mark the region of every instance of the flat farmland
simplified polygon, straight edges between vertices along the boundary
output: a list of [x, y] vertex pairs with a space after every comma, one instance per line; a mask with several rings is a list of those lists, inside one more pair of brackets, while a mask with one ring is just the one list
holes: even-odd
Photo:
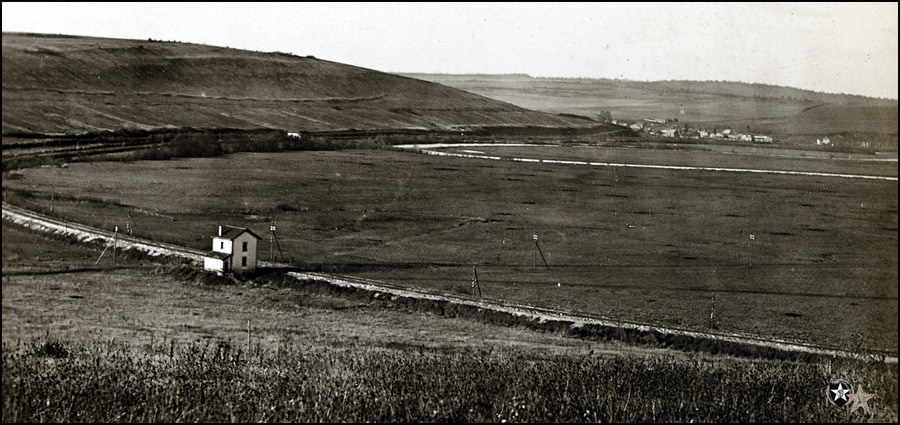
[[[374, 150], [368, 151], [249, 153], [223, 157], [158, 161], [74, 163], [62, 168], [48, 167], [16, 171], [3, 181], [7, 201], [47, 213], [63, 218], [109, 229], [116, 225], [123, 229], [131, 213], [135, 235], [205, 249], [217, 224], [247, 226], [264, 236], [259, 256], [269, 258], [268, 225], [275, 220], [285, 258], [303, 267], [332, 271], [457, 294], [471, 293], [472, 266], [476, 264], [484, 297], [667, 326], [783, 338], [850, 349], [863, 348], [897, 351], [897, 182], [838, 178], [579, 166], [426, 156], [410, 152]], [[701, 159], [704, 166], [730, 167], [737, 160], [746, 168], [795, 166], [774, 161], [799, 161], [818, 172], [851, 167], [858, 174], [876, 173], [896, 176], [896, 164], [745, 156], [706, 152], [682, 156]], [[672, 151], [632, 149], [628, 154], [637, 158], [674, 159]], [[597, 151], [570, 149], [565, 159], [600, 161]], [[548, 269], [535, 249], [532, 235], [537, 235]], [[709, 320], [715, 298], [715, 318]]]

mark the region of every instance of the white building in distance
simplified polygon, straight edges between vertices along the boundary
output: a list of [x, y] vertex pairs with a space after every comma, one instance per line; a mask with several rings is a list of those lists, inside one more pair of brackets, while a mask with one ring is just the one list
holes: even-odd
[[212, 237], [212, 250], [204, 256], [204, 270], [222, 273], [235, 272], [242, 273], [255, 271], [257, 266], [257, 242], [262, 238], [250, 229], [230, 226], [218, 226], [218, 235]]

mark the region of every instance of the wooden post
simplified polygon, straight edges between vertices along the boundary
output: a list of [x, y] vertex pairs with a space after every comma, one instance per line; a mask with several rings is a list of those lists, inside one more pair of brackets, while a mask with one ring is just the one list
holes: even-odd
[[269, 261], [274, 261], [274, 246], [275, 234], [276, 226], [274, 221], [273, 221], [271, 226], [270, 227], [270, 233], [271, 231], [270, 239], [270, 250]]
[[106, 245], [94, 265], [99, 264], [99, 262], [112, 243], [112, 241], [108, 241], [108, 242]]
[[482, 291], [481, 293], [480, 283], [478, 279], [476, 266], [473, 265], [473, 280], [472, 284], [473, 290], [473, 296], [477, 295], [476, 294], [476, 287], [478, 292], [477, 296], [482, 297]]
[[116, 265], [117, 261], [117, 238], [118, 226], [115, 226], [113, 242], [113, 255], [114, 265]]
[[549, 269], [549, 266], [539, 246], [539, 244], [537, 240], [535, 240], [535, 246], [537, 250], [541, 257], [546, 269]]
[[247, 327], [247, 342], [248, 350], [247, 348], [248, 358], [248, 362], [250, 361], [251, 345], [251, 323], [249, 319], [248, 318]]

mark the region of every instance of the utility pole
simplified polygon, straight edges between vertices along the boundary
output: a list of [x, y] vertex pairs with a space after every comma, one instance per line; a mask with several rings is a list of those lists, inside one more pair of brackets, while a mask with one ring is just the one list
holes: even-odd
[[275, 222], [273, 221], [270, 229], [272, 234], [270, 238], [270, 261], [274, 261], [273, 254], [274, 256], [273, 249], [273, 242], [278, 249], [281, 257], [281, 261], [284, 262], [284, 256], [277, 237], [276, 230]]
[[129, 211], [129, 212], [127, 212], [128, 219], [129, 217], [129, 222], [125, 223], [127, 224], [127, 228], [129, 235], [132, 235], [132, 231], [136, 231], [137, 225]]
[[480, 283], [478, 279], [476, 266], [474, 264], [473, 267], [473, 279], [472, 284], [473, 296], [477, 295], [476, 294], [476, 287], [478, 294], [477, 292], [478, 297], [482, 297], [481, 289], [480, 287]]
[[113, 242], [113, 257], [114, 265], [116, 265], [117, 261], [117, 240], [118, 226], [115, 226]]
[[549, 269], [549, 266], [540, 248], [538, 241], [538, 235], [534, 233], [533, 238], [534, 243], [533, 258], [533, 268], [536, 268], [536, 262], [535, 251], [540, 254], [540, 258], [541, 257], [546, 269]]

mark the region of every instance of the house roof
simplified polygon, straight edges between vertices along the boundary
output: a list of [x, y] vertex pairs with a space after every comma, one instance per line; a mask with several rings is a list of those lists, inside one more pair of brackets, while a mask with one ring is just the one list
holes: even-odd
[[214, 251], [208, 251], [205, 255], [205, 257], [219, 259], [217, 260], [222, 260], [226, 259], [232, 255], [232, 254], [225, 253]]
[[247, 232], [253, 236], [257, 239], [262, 239], [258, 234], [247, 228], [237, 227], [224, 225], [220, 227], [222, 228], [221, 235], [216, 235], [212, 236], [226, 239], [233, 240], [241, 234]]

